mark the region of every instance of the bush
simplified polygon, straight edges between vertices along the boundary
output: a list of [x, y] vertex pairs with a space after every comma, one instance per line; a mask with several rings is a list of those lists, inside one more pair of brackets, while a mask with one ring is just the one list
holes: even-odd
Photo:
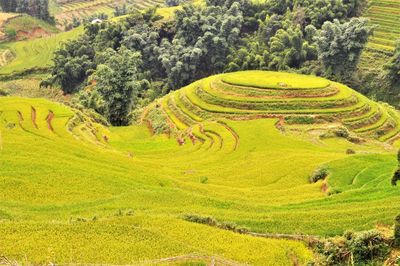
[[211, 226], [215, 226], [218, 224], [216, 220], [212, 217], [203, 217], [198, 215], [192, 214], [188, 214], [184, 215], [183, 219], [187, 221], [196, 223], [209, 225]]
[[165, 2], [167, 6], [171, 7], [173, 6], [177, 6], [185, 2], [187, 0], [166, 0]]
[[221, 229], [227, 230], [242, 234], [245, 234], [249, 232], [249, 229], [245, 227], [240, 227], [234, 223], [230, 222], [219, 222], [215, 219], [212, 217], [203, 217], [198, 215], [192, 214], [188, 214], [184, 215], [183, 219], [187, 221], [211, 226], [220, 228]]
[[2, 88], [0, 88], [0, 96], [7, 96], [9, 94], [8, 91]]
[[378, 232], [374, 230], [370, 230], [372, 231], [360, 232], [362, 233], [352, 234], [347, 243], [348, 247], [353, 256], [354, 261], [359, 262], [364, 262], [377, 260], [378, 261], [382, 261], [386, 258], [389, 253], [389, 245], [385, 241], [384, 237]]
[[400, 214], [396, 217], [395, 221], [394, 232], [394, 246], [399, 248], [400, 246]]
[[325, 179], [329, 174], [329, 172], [327, 168], [326, 167], [323, 167], [316, 169], [312, 174], [310, 178], [310, 183], [316, 183], [317, 181]]
[[317, 250], [320, 254], [323, 261], [322, 265], [367, 265], [379, 263], [384, 261], [388, 255], [390, 250], [388, 242], [378, 231], [373, 230], [367, 231], [355, 233], [351, 232], [346, 232], [343, 237], [327, 239], [317, 245]]
[[315, 117], [307, 116], [290, 116], [292, 117], [287, 117], [285, 118], [285, 122], [288, 124], [314, 124], [316, 122], [314, 118]]
[[391, 183], [394, 187], [395, 186], [397, 185], [397, 181], [399, 181], [400, 179], [400, 169], [397, 169], [392, 178]]
[[17, 35], [17, 31], [15, 29], [11, 28], [6, 28], [5, 30], [5, 34], [7, 37], [7, 38], [11, 39], [15, 39]]
[[151, 108], [151, 109], [148, 113], [146, 119], [150, 124], [152, 128], [153, 133], [155, 134], [170, 133], [170, 128], [168, 124], [167, 120], [161, 109], [157, 105], [157, 108]]
[[332, 132], [336, 135], [335, 136], [343, 138], [348, 138], [349, 136], [349, 131], [345, 128], [339, 128], [337, 129]]
[[200, 183], [204, 184], [208, 183], [208, 177], [201, 177], [200, 179]]

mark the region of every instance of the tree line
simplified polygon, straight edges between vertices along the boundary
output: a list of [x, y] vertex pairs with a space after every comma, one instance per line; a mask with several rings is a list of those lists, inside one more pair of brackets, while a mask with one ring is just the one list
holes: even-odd
[[51, 22], [54, 22], [54, 18], [50, 15], [49, 10], [49, 4], [48, 0], [0, 0], [0, 6], [3, 12], [9, 12], [26, 13], [37, 18]]

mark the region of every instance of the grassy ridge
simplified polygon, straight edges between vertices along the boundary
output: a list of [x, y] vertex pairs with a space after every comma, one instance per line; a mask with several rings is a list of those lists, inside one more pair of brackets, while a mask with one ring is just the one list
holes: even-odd
[[[178, 129], [184, 129], [188, 124], [185, 118], [180, 119], [182, 111], [187, 116], [208, 118], [212, 117], [221, 118], [251, 115], [282, 117], [299, 117], [322, 121], [329, 123], [340, 123], [355, 133], [360, 133], [360, 136], [394, 142], [398, 136], [398, 126], [400, 122], [397, 113], [390, 108], [371, 101], [360, 94], [343, 85], [320, 78], [295, 74], [258, 71], [246, 71], [232, 74], [224, 74], [210, 77], [192, 84], [178, 92], [174, 92], [161, 103], [169, 117]], [[164, 107], [171, 102], [171, 98], [178, 99], [180, 106], [174, 111]]]
[[0, 75], [7, 75], [22, 72], [30, 69], [47, 68], [51, 65], [54, 51], [61, 45], [61, 43], [76, 37], [83, 32], [83, 28], [79, 27], [70, 31], [61, 33], [47, 37], [38, 39], [2, 44], [0, 46], [1, 49], [10, 49], [15, 55], [15, 59], [0, 69]]

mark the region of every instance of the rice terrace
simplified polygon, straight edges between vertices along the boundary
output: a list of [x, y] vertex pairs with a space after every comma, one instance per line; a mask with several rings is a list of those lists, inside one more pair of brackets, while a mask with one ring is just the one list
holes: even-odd
[[320, 265], [400, 265], [400, 24], [400, 0], [262, 0], [120, 0], [0, 0], [0, 265]]

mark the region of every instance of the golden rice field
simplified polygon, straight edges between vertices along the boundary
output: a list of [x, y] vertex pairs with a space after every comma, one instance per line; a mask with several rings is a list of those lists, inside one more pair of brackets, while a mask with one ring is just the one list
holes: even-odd
[[[148, 106], [142, 115], [142, 124], [120, 128], [102, 126], [77, 110], [47, 100], [10, 97], [0, 98], [0, 190], [0, 256], [22, 263], [59, 263], [162, 264], [159, 259], [180, 256], [190, 259], [176, 263], [206, 262], [216, 258], [223, 265], [291, 265], [296, 261], [302, 265], [312, 260], [312, 253], [303, 242], [281, 239], [259, 238], [186, 221], [182, 217], [188, 214], [213, 217], [219, 221], [231, 222], [255, 232], [333, 236], [348, 230], [370, 229], [378, 225], [390, 225], [398, 212], [399, 191], [389, 183], [397, 164], [395, 153], [398, 131], [398, 113], [389, 106], [374, 102], [343, 85], [320, 78], [295, 74], [257, 71], [218, 75], [201, 80], [170, 94]], [[329, 171], [329, 178], [315, 183], [309, 183], [310, 174], [323, 164]], [[162, 127], [168, 128], [169, 134], [151, 134]], [[350, 148], [355, 154], [345, 153]], [[334, 132], [348, 132], [339, 135]]]

